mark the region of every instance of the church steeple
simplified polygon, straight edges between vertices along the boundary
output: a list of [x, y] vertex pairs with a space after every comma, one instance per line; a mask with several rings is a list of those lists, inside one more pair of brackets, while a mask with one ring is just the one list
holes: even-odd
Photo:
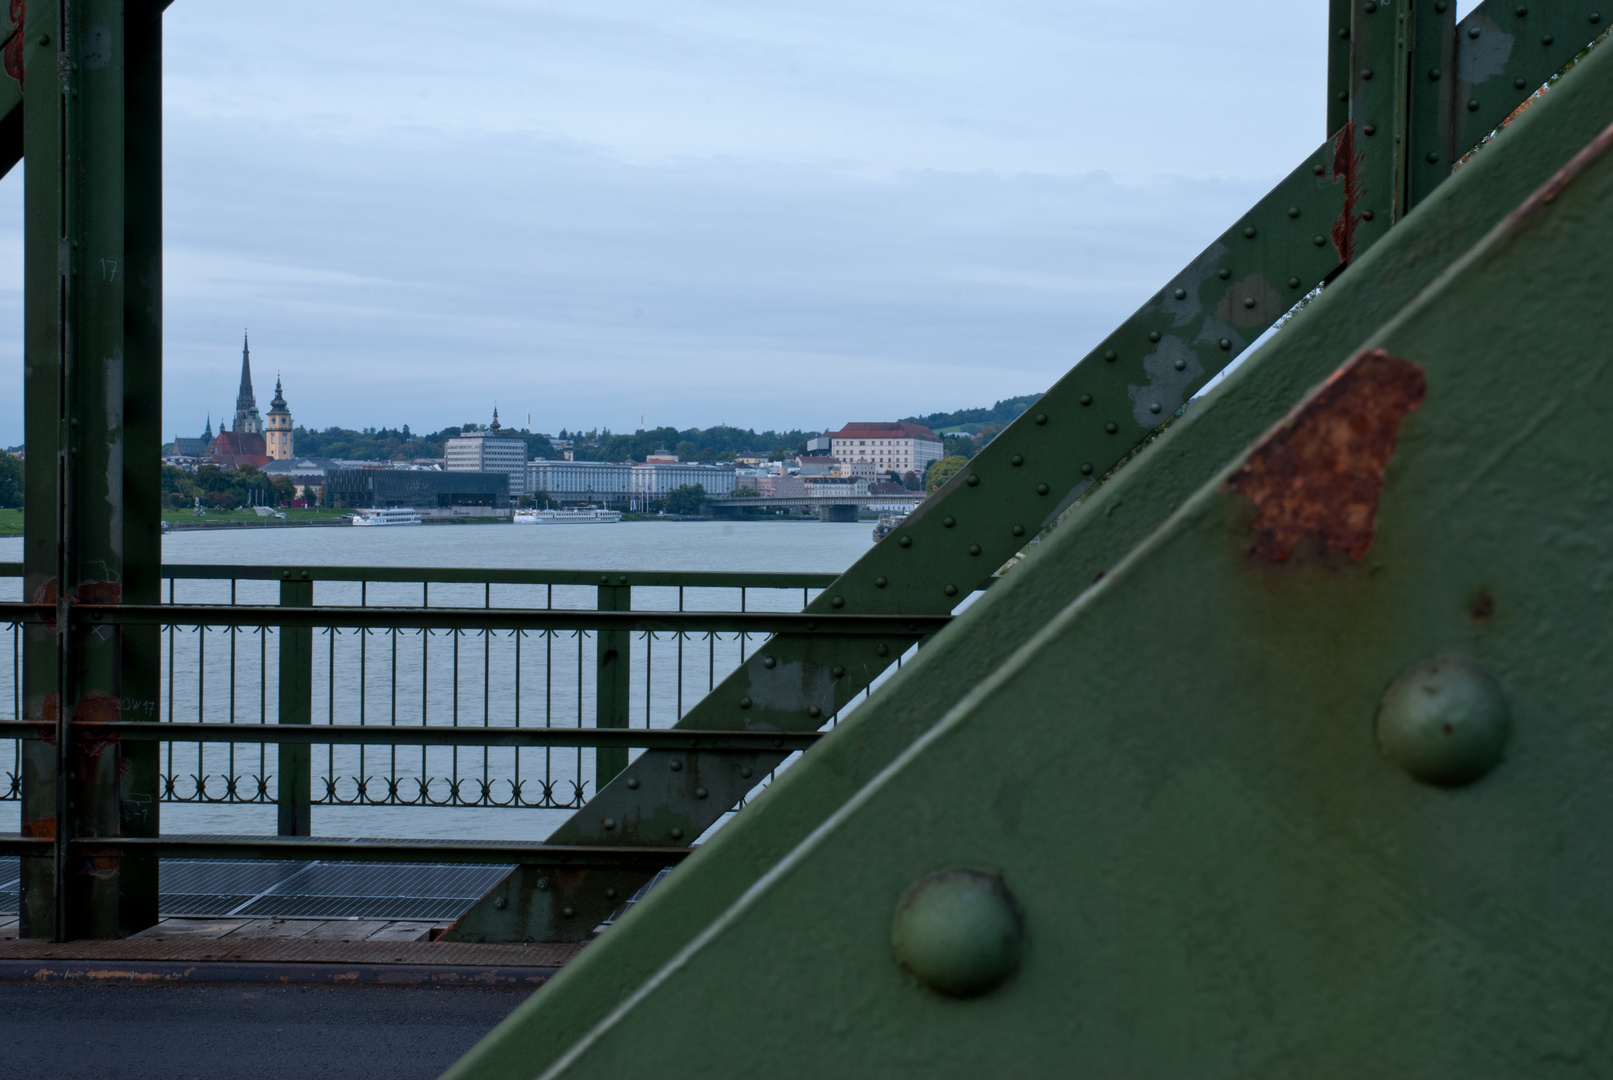
[[244, 331], [241, 378], [235, 412], [234, 431], [241, 433], [260, 434], [263, 430], [262, 416], [257, 410], [251, 379], [249, 341]]
[[489, 433], [495, 435], [501, 430], [501, 425], [499, 420], [497, 407], [495, 402], [492, 421], [489, 429]]
[[213, 436], [211, 425], [210, 413], [208, 416], [203, 438], [204, 438], [210, 441]]

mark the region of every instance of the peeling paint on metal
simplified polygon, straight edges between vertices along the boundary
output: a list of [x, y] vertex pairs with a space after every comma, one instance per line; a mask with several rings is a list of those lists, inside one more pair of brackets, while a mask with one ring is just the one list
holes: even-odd
[[1481, 32], [1475, 38], [1464, 32], [1457, 35], [1457, 71], [1460, 82], [1474, 87], [1495, 76], [1506, 72], [1516, 38], [1502, 31], [1497, 23], [1477, 12], [1463, 21], [1463, 27], [1476, 28]]
[[1354, 233], [1362, 218], [1356, 209], [1366, 190], [1359, 179], [1362, 172], [1363, 156], [1355, 148], [1355, 123], [1352, 119], [1341, 129], [1335, 139], [1332, 177], [1335, 182], [1343, 180], [1346, 185], [1341, 213], [1330, 229], [1330, 237], [1342, 262], [1347, 266], [1353, 259]]
[[[759, 654], [746, 664], [746, 669], [750, 679], [749, 695], [759, 710], [802, 711], [815, 704], [827, 713], [834, 708], [834, 681], [828, 669], [820, 665], [809, 665], [803, 661], [786, 661], [771, 669], [766, 668]], [[765, 730], [770, 729], [768, 725], [747, 725]]]
[[26, 5], [25, 0], [10, 0], [9, 11], [13, 32], [5, 42], [3, 50], [3, 61], [6, 74], [21, 84], [24, 78], [23, 50], [25, 41], [23, 31]]
[[1282, 562], [1300, 541], [1312, 537], [1358, 561], [1370, 549], [1376, 526], [1376, 512], [1386, 467], [1394, 452], [1402, 420], [1423, 402], [1427, 384], [1421, 366], [1374, 349], [1349, 361], [1256, 446], [1242, 466], [1223, 486], [1249, 498], [1259, 511], [1252, 525], [1258, 537], [1250, 553], [1266, 561]]
[[[1164, 336], [1154, 351], [1144, 357], [1142, 364], [1144, 373], [1150, 381], [1146, 384], [1129, 384], [1127, 390], [1132, 406], [1132, 416], [1141, 427], [1152, 429], [1184, 404], [1192, 390], [1202, 379], [1204, 368], [1193, 348], [1177, 336]], [[1177, 362], [1184, 364], [1180, 371], [1176, 366]], [[1154, 404], [1160, 406], [1157, 412], [1152, 408]]]
[[[1217, 305], [1215, 315], [1221, 321], [1240, 328], [1264, 327], [1270, 324], [1272, 311], [1284, 311], [1290, 306], [1280, 291], [1267, 282], [1257, 271], [1230, 285], [1226, 294]], [[1254, 299], [1257, 305], [1252, 308], [1245, 306], [1246, 299]]]

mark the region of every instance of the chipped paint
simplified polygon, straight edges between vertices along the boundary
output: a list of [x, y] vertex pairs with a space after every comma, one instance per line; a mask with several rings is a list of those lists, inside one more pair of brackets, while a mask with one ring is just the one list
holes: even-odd
[[1178, 336], [1164, 336], [1154, 351], [1144, 357], [1142, 366], [1149, 383], [1128, 385], [1127, 392], [1132, 404], [1132, 415], [1136, 422], [1146, 429], [1156, 427], [1184, 404], [1190, 395], [1192, 388], [1200, 384], [1204, 374], [1204, 368], [1195, 350]]
[[13, 33], [5, 42], [3, 50], [3, 61], [6, 74], [21, 84], [24, 78], [24, 67], [23, 54], [24, 42], [23, 29], [26, 5], [25, 0], [10, 0], [9, 12]]
[[[1239, 328], [1264, 327], [1272, 323], [1272, 312], [1286, 311], [1290, 305], [1279, 290], [1266, 281], [1263, 275], [1255, 272], [1230, 285], [1225, 295], [1217, 305], [1215, 315], [1220, 321]], [[1252, 307], [1247, 304], [1248, 299], [1256, 301]]]
[[1478, 86], [1493, 77], [1506, 72], [1516, 40], [1514, 36], [1505, 32], [1491, 19], [1479, 12], [1475, 12], [1463, 21], [1464, 28], [1477, 28], [1480, 34], [1475, 38], [1468, 33], [1457, 34], [1457, 67], [1462, 85], [1468, 88]]
[[1335, 139], [1331, 178], [1336, 182], [1342, 179], [1346, 185], [1340, 214], [1331, 227], [1329, 234], [1342, 264], [1347, 265], [1353, 260], [1355, 231], [1362, 218], [1356, 209], [1367, 190], [1360, 182], [1364, 157], [1355, 147], [1355, 123], [1352, 119], [1341, 129]]
[[1394, 452], [1401, 423], [1424, 399], [1427, 384], [1421, 366], [1374, 349], [1349, 361], [1260, 442], [1223, 487], [1248, 497], [1259, 511], [1252, 525], [1258, 537], [1249, 553], [1266, 561], [1283, 562], [1302, 539], [1314, 538], [1358, 561], [1369, 549], [1375, 532], [1377, 507], [1385, 470]]

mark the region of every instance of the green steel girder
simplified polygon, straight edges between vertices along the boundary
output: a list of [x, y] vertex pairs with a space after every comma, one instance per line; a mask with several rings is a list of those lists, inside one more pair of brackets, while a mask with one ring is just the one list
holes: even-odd
[[[1596, 1076], [1605, 1073], [1604, 1020], [1613, 1003], [1606, 944], [1613, 892], [1601, 851], [1613, 819], [1613, 729], [1600, 719], [1609, 693], [1606, 550], [1613, 544], [1613, 493], [1603, 464], [1613, 453], [1613, 391], [1605, 354], [1613, 317], [1600, 292], [1613, 269], [1613, 131], [1607, 131], [1444, 272], [1281, 426], [1193, 494], [1177, 512], [800, 844], [540, 1076], [741, 1075]], [[951, 867], [1001, 875], [1025, 929], [1006, 982], [974, 996], [942, 996], [903, 969], [892, 952], [892, 920], [909, 887]], [[1419, 759], [1395, 755], [1385, 691], [1435, 657], [1511, 720], [1504, 751], [1482, 762], [1493, 771], [1464, 786], [1421, 782]], [[1270, 547], [1274, 528], [1296, 521], [1315, 528], [1283, 557]], [[1362, 438], [1324, 469], [1312, 455], [1341, 430]], [[941, 954], [974, 941], [974, 924], [948, 921]], [[744, 1052], [718, 1053], [737, 1029], [745, 1033]]]
[[1351, 349], [1436, 278], [1613, 119], [1613, 55], [1593, 54], [1394, 231], [1391, 241], [1362, 257], [1358, 274], [1343, 275], [1211, 395], [1200, 401], [1137, 458], [1077, 506], [1029, 557], [926, 647], [885, 687], [699, 852], [689, 869], [664, 880], [653, 894], [507, 1020], [496, 1037], [477, 1047], [451, 1076], [512, 1080], [539, 1072], [602, 1020], [861, 788], [932, 727], [1062, 610], [1166, 520], [1172, 511], [1278, 420], [1292, 403], [1346, 359]]
[[[1303, 295], [1377, 240], [1403, 212], [1411, 190], [1423, 194], [1448, 173], [1449, 98], [1410, 83], [1410, 63], [1447, 52], [1453, 8], [1395, 0], [1350, 8], [1348, 123], [1085, 358], [949, 483], [806, 608], [810, 611], [932, 612], [949, 610], [1068, 507]], [[913, 639], [806, 646], [791, 635], [778, 635], [695, 707], [681, 722], [700, 728], [745, 727], [789, 731], [818, 726], [886, 669]], [[773, 763], [737, 765], [716, 754], [673, 755], [653, 750], [626, 768], [550, 838], [556, 843], [688, 843], [711, 827]], [[572, 880], [566, 898], [533, 892], [534, 872], [518, 871], [469, 911], [447, 936], [467, 940], [579, 940], [616, 905], [619, 882], [603, 890], [583, 876]]]

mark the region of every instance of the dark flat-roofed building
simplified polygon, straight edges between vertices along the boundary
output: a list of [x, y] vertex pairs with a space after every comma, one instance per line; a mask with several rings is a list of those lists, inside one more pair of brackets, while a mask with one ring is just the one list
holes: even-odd
[[474, 507], [495, 510], [509, 510], [509, 474], [502, 472], [454, 472], [419, 469], [366, 468], [327, 470], [322, 504], [330, 508], [367, 508], [407, 507], [417, 509], [445, 509], [457, 507]]

